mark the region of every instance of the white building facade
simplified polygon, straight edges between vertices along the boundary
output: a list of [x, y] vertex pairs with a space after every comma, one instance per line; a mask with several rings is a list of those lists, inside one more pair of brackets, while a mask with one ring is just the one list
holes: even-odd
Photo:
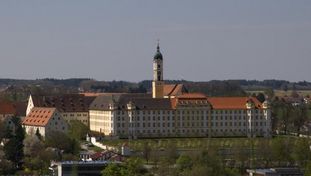
[[[163, 79], [163, 58], [158, 44], [156, 53], [153, 59], [153, 71], [152, 94], [118, 94], [102, 95], [97, 97], [90, 106], [90, 130], [113, 136], [118, 136], [122, 138], [157, 137], [204, 137], [237, 136], [246, 136], [248, 137], [261, 136], [269, 137], [271, 133], [271, 114], [268, 102], [260, 103], [255, 97], [206, 97], [205, 95], [196, 93], [184, 93], [181, 86], [177, 85], [169, 89], [173, 91], [167, 91], [168, 86], [165, 87]], [[171, 93], [179, 86], [179, 91], [172, 96]]]
[[[268, 137], [271, 133], [270, 110], [266, 103], [261, 104], [253, 98], [241, 97], [234, 97], [240, 102], [246, 101], [237, 108], [223, 108], [219, 105], [205, 97], [199, 98], [191, 98], [191, 94], [188, 98], [160, 99], [152, 104], [148, 103], [144, 106], [144, 101], [148, 102], [156, 101], [153, 99], [144, 99], [132, 97], [129, 95], [123, 95], [125, 99], [131, 99], [126, 103], [120, 102], [108, 103], [95, 100], [91, 106], [90, 111], [90, 130], [95, 131], [109, 135], [123, 137], [202, 137], [238, 136], [248, 136], [246, 137], [263, 136]], [[226, 101], [226, 98], [219, 98], [219, 101]], [[94, 107], [97, 102], [100, 108]]]
[[25, 132], [29, 135], [34, 135], [37, 131], [38, 130], [41, 136], [45, 137], [52, 133], [56, 131], [67, 133], [68, 129], [68, 125], [61, 115], [61, 113], [55, 108], [48, 108], [34, 107], [28, 114], [24, 120], [23, 120], [22, 124], [25, 129]]
[[50, 96], [36, 96], [30, 95], [28, 101], [26, 113], [27, 116], [31, 111], [33, 107], [53, 107], [57, 108], [64, 119], [69, 123], [72, 121], [79, 121], [86, 125], [87, 126], [89, 126], [89, 109], [88, 109], [90, 104], [94, 99], [96, 97], [87, 97], [83, 95], [77, 94], [64, 94], [66, 95]]

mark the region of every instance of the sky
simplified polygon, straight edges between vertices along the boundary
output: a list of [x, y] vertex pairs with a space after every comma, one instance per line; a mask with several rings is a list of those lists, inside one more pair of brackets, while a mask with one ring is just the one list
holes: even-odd
[[236, 79], [260, 80], [269, 79], [279, 79], [293, 81], [311, 81], [311, 0], [157, 0], [65, 0], [29, 0], [25, 1], [11, 0], [2, 0], [0, 4], [0, 78], [30, 79], [51, 78], [92, 78], [98, 80], [121, 80], [137, 82], [143, 80], [152, 79], [152, 60], [156, 50], [157, 40], [160, 39], [160, 46], [164, 59], [164, 79], [200, 81]]

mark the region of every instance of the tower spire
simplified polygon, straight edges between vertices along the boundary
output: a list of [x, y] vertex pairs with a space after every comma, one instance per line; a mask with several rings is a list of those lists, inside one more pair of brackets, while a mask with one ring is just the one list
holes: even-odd
[[163, 88], [164, 90], [163, 72], [163, 57], [160, 51], [159, 40], [158, 38], [157, 43], [157, 51], [155, 55], [154, 54], [153, 65], [153, 75], [152, 88], [152, 92], [153, 98], [162, 98], [164, 97]]
[[159, 45], [160, 41], [161, 40], [157, 39], [157, 52], [160, 52], [160, 45], [159, 47], [160, 43]]

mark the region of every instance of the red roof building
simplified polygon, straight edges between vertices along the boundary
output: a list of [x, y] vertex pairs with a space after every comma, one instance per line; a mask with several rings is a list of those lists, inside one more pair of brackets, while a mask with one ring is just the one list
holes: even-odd
[[26, 117], [23, 121], [22, 124], [25, 128], [27, 134], [31, 135], [35, 134], [38, 129], [39, 133], [43, 136], [44, 136], [48, 135], [54, 131], [58, 131], [66, 133], [68, 129], [68, 125], [66, 121], [64, 120], [59, 111], [55, 108], [38, 107], [34, 107]]

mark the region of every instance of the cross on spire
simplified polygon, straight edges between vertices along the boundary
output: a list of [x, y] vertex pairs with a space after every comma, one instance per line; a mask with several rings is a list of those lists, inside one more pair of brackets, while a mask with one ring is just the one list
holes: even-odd
[[158, 38], [157, 41], [157, 50], [159, 53], [160, 49], [159, 44], [160, 40]]

